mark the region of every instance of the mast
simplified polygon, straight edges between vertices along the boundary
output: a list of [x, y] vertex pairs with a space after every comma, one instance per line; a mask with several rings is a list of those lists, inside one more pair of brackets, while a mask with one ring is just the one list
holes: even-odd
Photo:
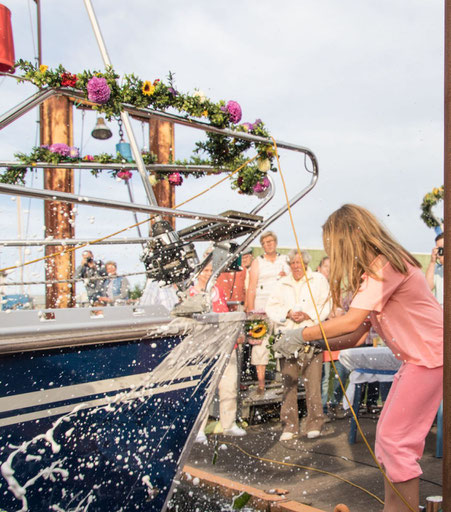
[[[40, 139], [40, 144], [65, 143], [72, 147], [73, 141], [73, 116], [71, 102], [65, 97], [54, 97], [44, 102], [39, 111]], [[73, 218], [73, 205], [69, 203], [63, 203], [55, 201], [44, 201], [44, 212], [45, 236], [61, 239], [74, 237]], [[45, 276], [48, 281], [69, 280], [73, 277], [74, 263], [74, 257], [72, 252], [47, 259], [45, 267]], [[59, 308], [74, 307], [75, 288], [69, 283], [55, 283], [45, 287], [46, 308]], [[44, 185], [45, 189], [74, 193], [74, 174], [73, 169], [44, 169]], [[42, 65], [42, 48], [41, 9], [40, 0], [35, 0], [37, 17], [37, 32], [38, 66]], [[63, 246], [45, 248], [46, 256], [62, 251]]]

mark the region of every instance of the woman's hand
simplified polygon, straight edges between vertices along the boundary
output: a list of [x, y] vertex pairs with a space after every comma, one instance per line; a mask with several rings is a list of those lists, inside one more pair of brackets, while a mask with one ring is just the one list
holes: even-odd
[[306, 313], [299, 311], [293, 312], [291, 309], [287, 314], [287, 318], [291, 320], [296, 323], [300, 323], [306, 320], [311, 320], [310, 316]]

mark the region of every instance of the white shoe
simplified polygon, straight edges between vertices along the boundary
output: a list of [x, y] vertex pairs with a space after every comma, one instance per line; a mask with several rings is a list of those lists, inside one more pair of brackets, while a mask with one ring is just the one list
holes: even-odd
[[296, 436], [297, 435], [291, 432], [283, 432], [280, 437], [279, 440], [280, 441], [286, 441], [294, 439]]
[[247, 434], [245, 430], [239, 427], [235, 424], [229, 429], [224, 429], [223, 434], [226, 435], [232, 436], [239, 437], [245, 436]]
[[318, 430], [312, 430], [307, 433], [307, 438], [312, 439], [319, 437], [321, 434], [322, 433]]
[[203, 433], [202, 431], [198, 433], [196, 439], [195, 438], [195, 443], [203, 444], [207, 444], [207, 438], [204, 432]]

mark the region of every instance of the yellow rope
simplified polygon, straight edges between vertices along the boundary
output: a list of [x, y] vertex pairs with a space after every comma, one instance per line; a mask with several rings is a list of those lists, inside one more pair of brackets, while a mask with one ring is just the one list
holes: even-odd
[[[344, 396], [354, 418], [358, 430], [371, 456], [385, 479], [389, 484], [396, 494], [403, 502], [408, 507], [411, 512], [416, 512], [410, 505], [390, 480], [382, 467], [378, 461], [363, 432], [355, 412], [347, 395], [342, 381], [336, 369], [331, 350], [323, 326], [313, 295], [308, 278], [306, 281], [311, 299], [314, 307], [320, 329], [328, 351], [333, 368], [337, 377]], [[304, 273], [306, 276], [306, 270], [304, 264], [291, 210], [286, 185], [281, 168], [278, 152], [277, 144], [274, 138], [271, 137], [274, 145], [278, 168], [281, 178], [288, 209], [290, 221], [296, 243], [297, 250], [299, 255]]]
[[[134, 224], [115, 232], [87, 243], [81, 244], [71, 248], [67, 248], [55, 253], [49, 254], [45, 256], [16, 265], [0, 269], [0, 272], [3, 272], [16, 269], [28, 265], [49, 259], [63, 254], [67, 254], [75, 251], [81, 248], [95, 244], [117, 235], [123, 232], [151, 221], [154, 218], [155, 214], [149, 217], [149, 218]], [[229, 179], [240, 170], [248, 164], [258, 158], [258, 154], [248, 160], [232, 172], [211, 186], [172, 208], [176, 209], [202, 195], [214, 188], [226, 180]]]
[[221, 441], [221, 445], [222, 444], [228, 445], [236, 448], [240, 451], [246, 455], [250, 457], [258, 460], [275, 464], [307, 470], [327, 475], [333, 477], [346, 483], [366, 493], [373, 498], [383, 505], [384, 503], [379, 497], [363, 487], [345, 478], [333, 473], [313, 467], [292, 463], [270, 459], [251, 454], [247, 452], [239, 446], [233, 443]]

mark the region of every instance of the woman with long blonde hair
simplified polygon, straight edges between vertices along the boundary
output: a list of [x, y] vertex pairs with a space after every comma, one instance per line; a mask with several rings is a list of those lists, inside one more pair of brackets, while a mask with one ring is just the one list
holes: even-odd
[[330, 286], [334, 304], [339, 305], [342, 292], [351, 293], [353, 298], [348, 312], [342, 316], [325, 321], [322, 325], [286, 331], [273, 347], [287, 357], [309, 342], [313, 342], [325, 348], [324, 333], [332, 350], [353, 347], [372, 326], [403, 364], [396, 375], [379, 420], [376, 435], [376, 455], [397, 492], [392, 487], [389, 482], [385, 482], [385, 501], [384, 512], [405, 512], [419, 509], [419, 477], [422, 473], [418, 461], [423, 453], [425, 440], [441, 402], [443, 393], [443, 310], [429, 289], [419, 262], [392, 237], [373, 214], [359, 205], [346, 204], [330, 215], [323, 227], [323, 243], [331, 261]]

